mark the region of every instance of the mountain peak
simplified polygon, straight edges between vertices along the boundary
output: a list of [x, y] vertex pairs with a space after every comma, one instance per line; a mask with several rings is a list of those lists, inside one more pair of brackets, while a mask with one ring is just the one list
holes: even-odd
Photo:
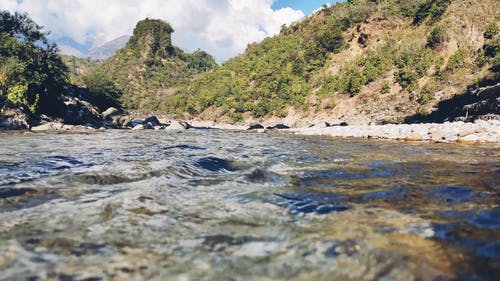
[[128, 43], [127, 42], [127, 47], [132, 50], [138, 52], [144, 57], [155, 57], [166, 58], [175, 54], [175, 49], [172, 44], [171, 35], [174, 31], [170, 24], [162, 20], [145, 18], [147, 19], [138, 22]]

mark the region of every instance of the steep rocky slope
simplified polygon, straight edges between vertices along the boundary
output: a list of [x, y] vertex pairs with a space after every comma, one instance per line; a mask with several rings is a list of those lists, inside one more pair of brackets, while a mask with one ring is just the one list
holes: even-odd
[[[250, 122], [268, 120], [282, 120], [291, 124], [307, 123], [311, 120], [346, 121], [352, 124], [402, 122], [410, 116], [429, 114], [438, 108], [439, 102], [479, 87], [499, 83], [500, 43], [498, 28], [500, 16], [497, 0], [419, 0], [411, 1], [389, 0], [360, 0], [339, 3], [332, 7], [326, 7], [302, 21], [283, 28], [280, 34], [257, 44], [250, 44], [245, 53], [228, 61], [218, 69], [203, 75], [162, 102], [162, 108], [170, 112], [198, 117], [202, 119]], [[492, 109], [487, 114], [499, 114], [497, 106], [486, 107]], [[493, 91], [494, 99], [499, 97], [498, 91]]]

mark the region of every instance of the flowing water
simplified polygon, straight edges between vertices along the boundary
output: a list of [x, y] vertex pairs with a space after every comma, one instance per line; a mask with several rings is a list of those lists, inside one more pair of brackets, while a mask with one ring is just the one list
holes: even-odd
[[500, 280], [500, 210], [499, 206], [500, 150], [497, 146], [465, 146], [446, 144], [416, 144], [354, 140], [336, 140], [327, 138], [210, 130], [198, 130], [177, 133], [112, 131], [88, 134], [50, 134], [0, 133], [0, 280]]

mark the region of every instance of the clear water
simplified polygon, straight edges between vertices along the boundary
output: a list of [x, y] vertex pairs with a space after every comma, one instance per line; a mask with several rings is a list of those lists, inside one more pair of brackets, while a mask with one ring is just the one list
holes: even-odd
[[500, 280], [500, 266], [499, 147], [419, 144], [352, 140], [333, 140], [327, 138], [206, 130], [177, 133], [113, 131], [89, 134], [36, 134], [16, 133], [0, 134], [0, 280], [305, 280]]

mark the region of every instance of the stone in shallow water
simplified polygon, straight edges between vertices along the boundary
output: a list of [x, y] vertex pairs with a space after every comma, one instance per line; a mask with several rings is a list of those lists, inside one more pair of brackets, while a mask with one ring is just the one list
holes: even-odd
[[36, 193], [36, 191], [35, 189], [27, 188], [0, 188], [0, 199], [4, 199], [7, 198], [20, 196], [31, 193]]
[[347, 240], [345, 241], [333, 241], [331, 242], [331, 246], [323, 253], [325, 257], [330, 258], [335, 258], [343, 254], [348, 256], [352, 256], [354, 255], [361, 249], [359, 245], [353, 240]]
[[250, 241], [254, 240], [254, 238], [247, 236], [238, 237], [228, 236], [230, 235], [216, 234], [218, 235], [213, 235], [204, 237], [204, 241], [202, 243], [203, 246], [208, 248], [211, 250], [221, 250], [225, 248], [227, 246], [232, 246], [241, 245]]
[[176, 149], [183, 150], [205, 150], [206, 148], [196, 146], [192, 145], [177, 145], [173, 146], [170, 146], [161, 148], [164, 150], [172, 150]]
[[476, 252], [479, 255], [497, 260], [500, 260], [500, 243], [492, 243], [478, 249]]
[[479, 228], [493, 229], [500, 228], [500, 210], [484, 210], [479, 213], [476, 217], [476, 218], [471, 221], [471, 224]]
[[303, 193], [297, 193], [292, 195], [288, 194], [274, 194], [283, 200], [277, 204], [288, 209], [289, 213], [293, 215], [302, 214], [314, 213], [322, 215], [329, 214], [333, 212], [343, 212], [353, 208], [348, 205], [341, 204], [342, 198], [334, 194], [325, 194]]
[[236, 170], [229, 161], [222, 159], [214, 157], [205, 157], [196, 161], [197, 166], [209, 171], [216, 172], [225, 170], [228, 171], [236, 171]]
[[255, 125], [251, 125], [247, 130], [252, 130], [265, 129], [263, 125], [259, 124], [253, 124]]
[[157, 117], [155, 116], [151, 116], [147, 118], [144, 121], [144, 123], [149, 123], [153, 125], [154, 126], [159, 126], [161, 124]]
[[361, 173], [351, 172], [340, 170], [321, 170], [319, 171], [308, 171], [293, 177], [299, 186], [303, 186], [310, 187], [314, 186], [333, 187], [337, 186], [340, 179], [361, 179], [369, 177], [366, 173]]
[[397, 189], [385, 191], [381, 191], [370, 193], [363, 195], [363, 200], [366, 201], [380, 199], [402, 199], [406, 197], [407, 195], [407, 190], [404, 188], [397, 188]]
[[252, 182], [261, 182], [259, 183], [265, 182], [266, 178], [266, 174], [264, 170], [260, 169], [255, 169], [252, 173], [246, 176], [247, 179]]
[[450, 204], [455, 203], [464, 202], [474, 197], [475, 195], [474, 191], [466, 187], [437, 187], [430, 192], [429, 197], [442, 199], [445, 202]]
[[280, 250], [279, 245], [278, 243], [274, 242], [262, 242], [258, 241], [260, 242], [252, 242], [242, 245], [241, 248], [234, 253], [235, 256], [242, 256], [250, 258], [260, 258], [265, 257], [271, 255], [275, 252]]
[[121, 176], [114, 175], [110, 175], [88, 174], [79, 174], [81, 175], [76, 175], [71, 177], [71, 180], [82, 183], [86, 184], [97, 185], [112, 185], [116, 184], [127, 183], [137, 181], [137, 179], [134, 179]]

